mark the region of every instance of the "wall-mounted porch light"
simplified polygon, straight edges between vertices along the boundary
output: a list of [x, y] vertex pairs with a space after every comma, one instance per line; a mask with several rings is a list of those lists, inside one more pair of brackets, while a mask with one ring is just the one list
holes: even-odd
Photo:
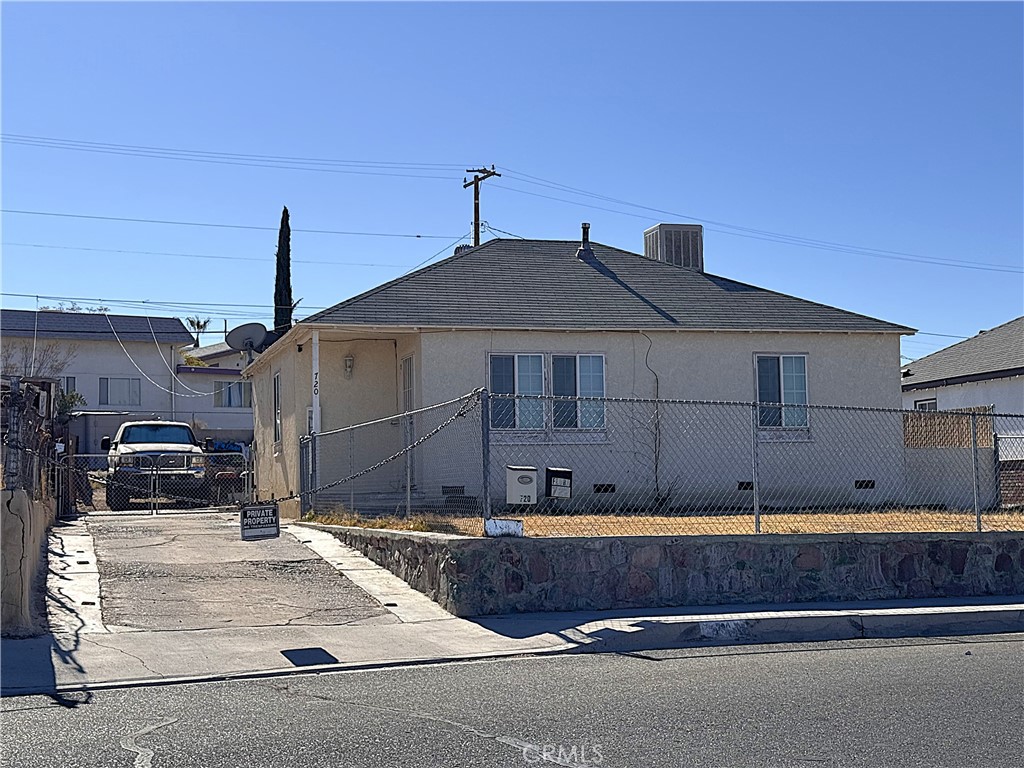
[[344, 357], [344, 377], [349, 380], [352, 376], [354, 367], [354, 356], [350, 354]]

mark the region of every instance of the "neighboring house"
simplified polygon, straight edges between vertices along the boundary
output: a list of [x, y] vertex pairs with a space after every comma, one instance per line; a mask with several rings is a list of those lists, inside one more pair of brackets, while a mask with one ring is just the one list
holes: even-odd
[[183, 353], [203, 364], [196, 367], [182, 362], [176, 366], [177, 377], [186, 394], [209, 393], [210, 397], [192, 398], [181, 406], [188, 420], [204, 435], [210, 434], [219, 440], [238, 442], [248, 445], [253, 440], [253, 414], [250, 382], [241, 380], [241, 372], [245, 365], [245, 355], [222, 342], [204, 347], [182, 349]]
[[981, 406], [994, 406], [995, 413], [1024, 414], [1024, 317], [1020, 317], [909, 363], [902, 368], [903, 405], [905, 409], [922, 410], [953, 410]]
[[[234, 423], [235, 409], [218, 407], [212, 394], [199, 394], [190, 390], [214, 392], [184, 380], [178, 372], [182, 359], [179, 350], [195, 340], [178, 318], [3, 309], [0, 313], [0, 341], [3, 345], [3, 371], [57, 378], [65, 391], [79, 392], [87, 404], [78, 408], [70, 430], [79, 438], [79, 453], [99, 453], [102, 436], [113, 434], [122, 422], [143, 417], [195, 422], [200, 436], [220, 436], [220, 417], [225, 417], [225, 426], [233, 428], [228, 437], [251, 434], [251, 412], [240, 426]], [[225, 372], [223, 380], [237, 383], [237, 367]]]
[[[586, 224], [582, 242], [496, 239], [474, 248], [460, 247], [451, 257], [363, 293], [298, 323], [243, 372], [253, 383], [258, 489], [262, 498], [281, 497], [300, 491], [299, 440], [312, 429], [322, 432], [446, 401], [480, 387], [509, 394], [827, 404], [900, 409], [899, 337], [912, 329], [705, 273], [701, 226], [662, 224], [645, 232], [645, 256], [590, 242]], [[572, 417], [545, 407], [506, 407], [491, 410], [493, 441], [510, 447], [541, 443], [559, 448], [578, 469], [579, 488], [601, 483], [628, 483], [629, 460], [618, 460], [623, 478], [591, 477], [587, 452], [630, 456], [629, 436], [606, 430], [602, 412], [571, 408]], [[804, 459], [812, 464], [826, 448], [824, 429], [815, 437], [804, 408], [763, 408], [760, 418], [763, 435], [803, 444]], [[465, 463], [465, 494], [480, 494], [478, 447], [467, 446], [465, 457], [444, 456], [447, 465]], [[416, 492], [435, 499], [443, 492], [431, 470], [431, 453], [418, 455]], [[322, 455], [320, 480], [345, 477], [345, 468], [329, 468], [333, 456]], [[880, 449], [871, 470], [881, 474], [898, 471]], [[903, 450], [902, 426], [894, 419], [891, 444]], [[722, 470], [722, 483], [737, 491], [734, 467]], [[491, 462], [504, 464], [512, 454], [494, 450]], [[314, 379], [319, 389], [320, 412], [312, 412]], [[708, 422], [706, 435], [713, 436], [722, 425]], [[750, 422], [747, 418], [745, 445], [750, 448]]]

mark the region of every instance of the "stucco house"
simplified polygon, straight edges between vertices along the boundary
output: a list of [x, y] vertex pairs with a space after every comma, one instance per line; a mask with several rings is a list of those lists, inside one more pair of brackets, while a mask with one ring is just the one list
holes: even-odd
[[[257, 459], [256, 484], [262, 498], [283, 497], [300, 491], [300, 438], [450, 400], [482, 386], [494, 393], [583, 397], [673, 399], [781, 403], [782, 407], [762, 409], [758, 417], [765, 437], [800, 442], [810, 463], [826, 441], [807, 423], [807, 403], [900, 409], [899, 338], [913, 329], [719, 277], [704, 270], [703, 235], [701, 226], [661, 224], [645, 232], [643, 255], [589, 241], [588, 224], [578, 241], [495, 239], [476, 247], [459, 247], [453, 256], [367, 291], [298, 323], [243, 372], [253, 382]], [[617, 480], [588, 475], [589, 456], [628, 456], [625, 430], [613, 430], [602, 408], [507, 403], [490, 411], [495, 463], [500, 465], [526, 444], [554, 446], [580, 470], [579, 487], [612, 486]], [[416, 492], [427, 498], [439, 496], [443, 479], [432, 473], [430, 451], [417, 455]], [[458, 487], [471, 496], [481, 493], [478, 447], [465, 447], [465, 475]], [[895, 471], [875, 435], [870, 440], [872, 471], [881, 474]], [[888, 440], [902, 451], [902, 427], [895, 419]], [[736, 473], [723, 468], [721, 481], [736, 493]], [[629, 459], [618, 458], [620, 489], [630, 471]], [[321, 481], [345, 475], [342, 467], [320, 471]], [[737, 440], [750, 449], [750, 416]], [[708, 421], [706, 435], [725, 435], [725, 426]], [[333, 460], [325, 447], [319, 461]]]
[[3, 371], [58, 379], [63, 390], [79, 392], [87, 404], [77, 409], [70, 431], [79, 438], [79, 453], [99, 453], [102, 436], [114, 434], [123, 421], [153, 417], [194, 422], [200, 437], [210, 436], [234, 439], [251, 436], [251, 408], [225, 407], [214, 393], [213, 381], [230, 382], [233, 388], [242, 389], [237, 366], [223, 369], [217, 375], [201, 374], [188, 376], [179, 349], [191, 346], [195, 339], [178, 318], [67, 312], [4, 309], [0, 313], [0, 343], [3, 349]]
[[181, 361], [175, 368], [179, 382], [188, 394], [209, 393], [209, 397], [195, 397], [182, 404], [183, 411], [204, 435], [208, 434], [221, 441], [251, 444], [253, 437], [253, 414], [250, 382], [241, 379], [241, 372], [245, 365], [245, 354], [231, 348], [223, 341], [215, 344], [182, 350], [202, 365], [190, 365]]
[[903, 366], [901, 383], [904, 408], [918, 410], [953, 410], [981, 406], [994, 406], [995, 413], [1024, 414], [1024, 316], [1015, 319], [921, 358]]

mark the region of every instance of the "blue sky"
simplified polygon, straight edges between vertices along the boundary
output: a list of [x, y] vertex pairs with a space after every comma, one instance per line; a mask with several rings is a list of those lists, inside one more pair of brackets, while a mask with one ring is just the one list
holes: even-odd
[[[293, 228], [438, 236], [429, 238], [293, 233], [293, 288], [301, 317], [400, 275], [469, 233], [473, 196], [461, 187], [466, 168], [495, 164], [504, 175], [483, 185], [482, 216], [493, 228], [531, 238], [577, 239], [580, 221], [590, 221], [595, 241], [642, 252], [642, 230], [659, 221], [703, 221], [707, 271], [927, 331], [903, 343], [905, 356], [918, 357], [1024, 313], [1024, 7], [1021, 3], [681, 4], [33, 3], [2, 6], [2, 203], [9, 210], [264, 227], [268, 229], [189, 226], [3, 213], [3, 306], [23, 309], [57, 302], [35, 295], [101, 299], [116, 312], [161, 314], [209, 316], [215, 329], [255, 319], [270, 323], [277, 227], [282, 204], [290, 208]], [[579, 195], [551, 182], [666, 213]], [[168, 160], [167, 149], [209, 153]], [[272, 161], [269, 157], [315, 158], [318, 162]]]

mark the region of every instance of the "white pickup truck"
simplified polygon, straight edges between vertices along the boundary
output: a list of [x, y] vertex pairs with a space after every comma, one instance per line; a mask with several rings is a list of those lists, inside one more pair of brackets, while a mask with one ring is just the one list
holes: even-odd
[[108, 467], [106, 477], [106, 503], [111, 512], [127, 509], [132, 498], [149, 498], [155, 495], [191, 499], [206, 503], [211, 496], [207, 476], [207, 457], [189, 425], [181, 422], [157, 421], [138, 421], [122, 423], [113, 440], [106, 436], [101, 440], [101, 449], [108, 451]]

